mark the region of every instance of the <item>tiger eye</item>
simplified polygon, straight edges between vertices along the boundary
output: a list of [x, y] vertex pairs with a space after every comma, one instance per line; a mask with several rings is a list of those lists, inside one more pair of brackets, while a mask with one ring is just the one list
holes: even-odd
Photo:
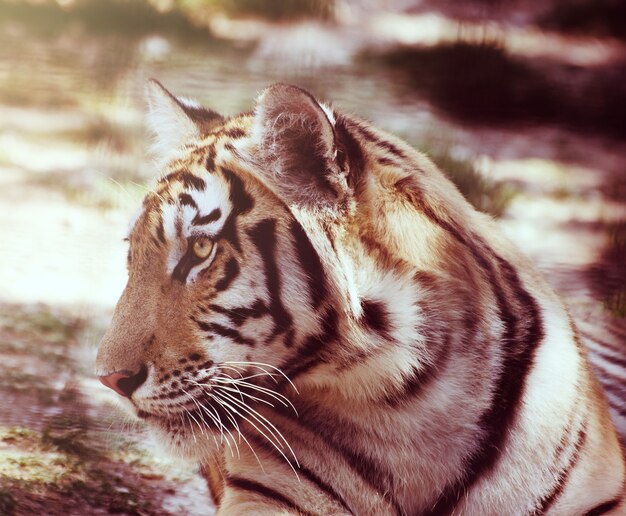
[[213, 242], [209, 239], [205, 237], [200, 237], [194, 241], [193, 246], [193, 250], [196, 256], [202, 259], [207, 258], [210, 254], [213, 248]]

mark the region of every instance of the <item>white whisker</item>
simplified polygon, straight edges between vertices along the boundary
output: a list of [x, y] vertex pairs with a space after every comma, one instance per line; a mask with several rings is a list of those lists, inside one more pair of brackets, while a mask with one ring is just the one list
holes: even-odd
[[[286, 407], [291, 407], [296, 414], [298, 414], [297, 410], [290, 400], [282, 394], [266, 387], [259, 386], [253, 383], [248, 382], [241, 380], [235, 380], [236, 383], [243, 388], [247, 388], [261, 392], [268, 395], [275, 399]], [[219, 383], [230, 383], [230, 381], [218, 377], [214, 380]]]
[[[181, 387], [181, 391], [188, 396], [191, 400], [197, 407], [200, 411], [200, 407], [194, 397], [186, 391]], [[204, 435], [204, 430], [203, 428], [200, 424], [187, 409], [183, 405], [183, 409], [190, 413], [189, 414], [196, 422], [200, 428], [202, 434]], [[206, 424], [206, 422], [204, 426], [208, 426]]]
[[250, 365], [254, 366], [264, 371], [269, 375], [272, 373], [265, 371], [264, 367], [266, 367], [274, 370], [284, 377], [287, 381], [292, 387], [295, 391], [295, 392], [299, 394], [298, 390], [291, 380], [289, 378], [282, 370], [277, 367], [270, 364], [263, 363], [259, 362], [246, 362], [230, 361], [225, 362], [225, 364], [231, 364]]
[[[225, 440], [231, 452], [231, 456], [235, 456], [231, 445], [229, 439], [228, 441], [228, 436], [224, 435], [224, 431], [226, 431], [233, 441], [233, 443], [237, 452], [237, 456], [240, 457], [240, 452], [235, 438], [229, 428], [222, 422], [220, 417], [216, 410], [212, 407], [208, 407], [203, 404], [198, 402], [201, 409], [215, 422], [218, 427], [220, 431], [220, 441]], [[239, 428], [236, 421], [231, 417], [231, 421], [234, 423], [239, 433]], [[211, 408], [214, 412], [214, 415], [209, 412], [207, 408]], [[226, 415], [230, 417], [227, 413]]]
[[[234, 392], [251, 399], [268, 405], [274, 408], [274, 406], [271, 402], [262, 399], [250, 394], [243, 392], [237, 388], [233, 389], [232, 387], [228, 387], [224, 385], [220, 385], [215, 388], [226, 390], [230, 392]], [[239, 400], [245, 403], [242, 397]]]
[[288, 442], [281, 432], [270, 421], [257, 411], [242, 403], [231, 395], [225, 392], [221, 392], [220, 394], [237, 405], [243, 410], [245, 410], [248, 414], [254, 418], [270, 432], [278, 440], [276, 433], [285, 444], [291, 453], [297, 465], [299, 465], [296, 455]]
[[[262, 430], [251, 420], [239, 411], [229, 403], [225, 400], [213, 394], [209, 394], [216, 402], [223, 406], [227, 409], [239, 415], [242, 419], [246, 421], [264, 437], [278, 452], [285, 460], [289, 465], [298, 479], [299, 480], [298, 474], [290, 460], [282, 450], [278, 446], [273, 440], [269, 438], [267, 434]], [[296, 461], [297, 464], [297, 458]]]

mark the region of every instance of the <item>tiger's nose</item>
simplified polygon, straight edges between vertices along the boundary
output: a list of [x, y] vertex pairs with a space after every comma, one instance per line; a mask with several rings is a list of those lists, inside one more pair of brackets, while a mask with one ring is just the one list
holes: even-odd
[[110, 388], [122, 396], [130, 398], [135, 391], [144, 383], [147, 377], [147, 368], [142, 365], [138, 372], [134, 373], [133, 372], [124, 370], [115, 372], [111, 374], [103, 376], [98, 376], [101, 383]]

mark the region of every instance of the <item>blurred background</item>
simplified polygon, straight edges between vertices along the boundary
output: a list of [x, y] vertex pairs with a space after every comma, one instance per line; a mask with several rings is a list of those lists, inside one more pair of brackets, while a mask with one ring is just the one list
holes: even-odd
[[[432, 157], [476, 207], [498, 218], [508, 235], [530, 255], [569, 304], [589, 348], [618, 353], [626, 348], [626, 3], [621, 0], [115, 0], [0, 0], [0, 514], [211, 514], [208, 493], [193, 467], [164, 460], [136, 424], [126, 421], [113, 406], [113, 396], [92, 377], [95, 350], [126, 280], [124, 236], [128, 222], [156, 172], [146, 151], [142, 93], [147, 77], [155, 77], [175, 93], [193, 98], [226, 115], [250, 109], [257, 92], [274, 81], [297, 83], [343, 110], [354, 112], [397, 134]], [[625, 389], [608, 392], [608, 397], [626, 399]]]

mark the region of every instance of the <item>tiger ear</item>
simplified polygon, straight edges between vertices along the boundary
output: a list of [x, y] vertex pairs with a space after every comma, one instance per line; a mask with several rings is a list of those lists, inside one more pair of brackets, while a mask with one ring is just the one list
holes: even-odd
[[304, 207], [335, 207], [346, 198], [347, 190], [346, 180], [337, 162], [337, 148], [334, 125], [335, 121], [332, 112], [323, 106], [308, 92], [298, 87], [284, 84], [276, 84], [266, 89], [257, 100], [253, 136], [258, 148], [257, 158], [264, 174], [271, 173], [269, 178], [278, 194], [290, 205], [294, 204]]
[[218, 113], [203, 107], [192, 101], [182, 98], [177, 98], [164, 87], [161, 83], [154, 79], [150, 79], [146, 87], [145, 94], [148, 109], [147, 114], [147, 122], [155, 137], [153, 149], [157, 155], [164, 157], [172, 151], [190, 141], [202, 137], [218, 121], [223, 119]]

